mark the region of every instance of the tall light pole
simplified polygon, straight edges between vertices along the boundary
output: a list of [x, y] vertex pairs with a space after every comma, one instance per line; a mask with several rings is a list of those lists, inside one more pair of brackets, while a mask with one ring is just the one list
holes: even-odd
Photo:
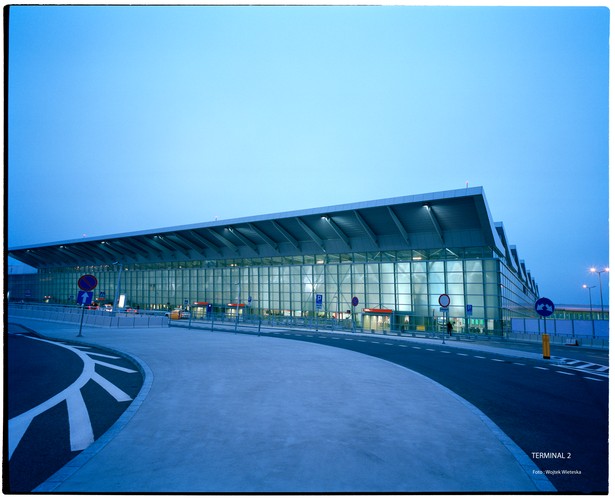
[[604, 312], [603, 297], [601, 279], [601, 274], [603, 273], [607, 273], [609, 272], [609, 268], [607, 267], [602, 270], [598, 270], [594, 267], [590, 268], [590, 272], [597, 273], [599, 278], [600, 293], [601, 311], [601, 320], [604, 320]]
[[589, 293], [590, 313], [590, 317], [592, 324], [592, 337], [595, 338], [595, 332], [593, 314], [591, 291], [592, 288], [595, 288], [595, 286], [589, 286], [585, 284], [584, 283], [582, 287], [588, 289]]
[[121, 275], [123, 267], [123, 266], [121, 262], [117, 261], [111, 264], [115, 265], [119, 265], [118, 277], [116, 287], [115, 297], [113, 307], [113, 312], [117, 312], [119, 308], [119, 299], [120, 293]]

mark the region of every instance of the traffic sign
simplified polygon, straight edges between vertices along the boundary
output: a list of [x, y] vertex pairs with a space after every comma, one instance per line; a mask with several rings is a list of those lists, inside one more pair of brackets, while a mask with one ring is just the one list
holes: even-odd
[[472, 316], [473, 309], [473, 305], [469, 304], [467, 304], [466, 307], [466, 315], [468, 316]]
[[352, 299], [352, 306], [356, 307], [359, 303], [359, 301], [358, 297], [354, 296]]
[[549, 299], [544, 297], [538, 299], [535, 303], [535, 311], [540, 315], [544, 317], [548, 317], [555, 311], [555, 307], [553, 302]]
[[322, 298], [323, 298], [322, 294], [316, 294], [316, 309], [320, 310], [321, 308], [322, 310]]
[[442, 308], [447, 308], [450, 304], [450, 297], [446, 294], [441, 294], [439, 297], [439, 303]]
[[78, 286], [81, 290], [86, 292], [91, 291], [96, 287], [98, 283], [97, 278], [93, 275], [87, 274], [81, 276], [78, 281]]
[[83, 290], [78, 292], [77, 301], [77, 303], [85, 306], [86, 305], [90, 305], [92, 302], [93, 296], [93, 292], [83, 291]]

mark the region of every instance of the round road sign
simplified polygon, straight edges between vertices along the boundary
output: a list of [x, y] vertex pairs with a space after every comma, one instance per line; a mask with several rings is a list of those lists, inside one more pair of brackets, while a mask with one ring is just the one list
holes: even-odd
[[359, 304], [359, 300], [356, 296], [352, 298], [352, 302], [351, 300], [353, 306], [355, 307]]
[[555, 308], [554, 303], [549, 299], [544, 297], [537, 300], [535, 304], [535, 311], [540, 315], [544, 317], [548, 317], [554, 312]]
[[78, 285], [80, 289], [86, 292], [92, 291], [97, 286], [98, 282], [96, 276], [89, 274], [87, 274], [80, 277], [78, 281]]
[[441, 307], [445, 308], [449, 306], [450, 302], [450, 298], [447, 294], [443, 294], [439, 296], [439, 303]]

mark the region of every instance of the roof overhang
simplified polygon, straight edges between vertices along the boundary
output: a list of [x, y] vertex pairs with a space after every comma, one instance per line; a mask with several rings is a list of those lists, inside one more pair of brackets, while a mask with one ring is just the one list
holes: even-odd
[[119, 234], [22, 247], [9, 248], [8, 256], [36, 268], [105, 265], [120, 261], [124, 264], [282, 256], [293, 256], [308, 254], [488, 246], [505, 257], [506, 248], [492, 220], [482, 187], [463, 189], [259, 216]]

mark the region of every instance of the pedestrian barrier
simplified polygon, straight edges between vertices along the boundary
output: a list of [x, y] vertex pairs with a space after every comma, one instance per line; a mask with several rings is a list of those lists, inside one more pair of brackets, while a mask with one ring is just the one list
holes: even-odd
[[83, 322], [85, 325], [98, 327], [120, 327], [137, 328], [160, 327], [167, 326], [169, 320], [166, 316], [145, 314], [133, 314], [127, 315], [123, 313], [112, 313], [105, 311], [92, 310], [68, 307], [60, 307], [57, 309], [46, 309], [46, 307], [40, 306], [9, 305], [9, 315], [43, 320], [57, 322], [80, 323], [83, 311]]

